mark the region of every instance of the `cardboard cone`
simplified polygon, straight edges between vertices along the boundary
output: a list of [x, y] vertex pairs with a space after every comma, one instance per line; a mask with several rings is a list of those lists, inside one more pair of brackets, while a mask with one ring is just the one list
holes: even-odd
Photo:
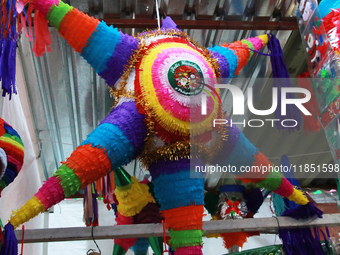
[[162, 255], [163, 251], [163, 241], [162, 237], [149, 237], [148, 240], [153, 251], [155, 255]]

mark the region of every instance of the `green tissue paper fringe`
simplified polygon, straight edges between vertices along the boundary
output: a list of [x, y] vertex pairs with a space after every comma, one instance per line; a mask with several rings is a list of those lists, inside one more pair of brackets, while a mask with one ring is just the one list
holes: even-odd
[[22, 141], [19, 137], [10, 135], [11, 134], [6, 133], [2, 136], [10, 139], [11, 139], [15, 141], [21, 145], [24, 146], [23, 142]]
[[171, 228], [170, 227], [169, 231], [171, 239], [170, 239], [169, 243], [172, 249], [176, 249], [180, 247], [185, 247], [203, 245], [203, 239], [202, 241], [203, 231], [199, 230], [188, 230], [176, 231]]
[[261, 182], [257, 183], [256, 186], [259, 187], [264, 188], [268, 190], [273, 191], [277, 189], [281, 185], [283, 176], [282, 173], [278, 172], [275, 172], [273, 171], [269, 173], [266, 179]]
[[77, 175], [66, 165], [62, 165], [55, 173], [53, 176], [55, 176], [60, 180], [60, 184], [63, 190], [64, 190], [64, 194], [66, 198], [71, 196], [75, 194], [80, 188], [82, 184]]
[[[255, 48], [251, 42], [247, 40], [242, 40], [241, 42], [247, 45], [250, 49], [255, 50]], [[252, 51], [250, 51], [250, 56], [248, 60], [249, 62], [250, 60], [254, 54], [254, 52]]]
[[54, 9], [50, 12], [48, 12], [49, 17], [48, 18], [50, 19], [48, 19], [51, 25], [55, 27], [58, 31], [60, 23], [66, 14], [74, 8], [70, 6], [69, 5], [64, 3], [61, 1], [59, 1], [59, 5], [51, 8], [53, 8]]

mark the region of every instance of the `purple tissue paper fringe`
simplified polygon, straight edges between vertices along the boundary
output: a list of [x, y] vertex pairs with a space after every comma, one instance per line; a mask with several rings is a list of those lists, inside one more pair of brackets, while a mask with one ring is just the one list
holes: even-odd
[[166, 18], [162, 20], [162, 27], [160, 28], [165, 29], [177, 29], [177, 26], [175, 22], [168, 16]]
[[135, 102], [125, 102], [113, 109], [111, 113], [99, 124], [108, 123], [118, 126], [120, 130], [122, 130], [135, 149], [135, 154], [140, 152], [144, 144], [144, 140], [146, 136], [147, 132], [144, 122], [144, 115], [138, 113]]
[[[276, 126], [278, 130], [287, 129], [290, 131], [289, 132], [296, 130], [300, 130], [301, 124], [302, 126], [302, 121], [299, 110], [296, 106], [291, 104], [287, 105], [286, 117], [281, 115], [281, 87], [293, 87], [292, 85], [287, 67], [284, 61], [282, 49], [279, 41], [273, 34], [269, 34], [268, 48], [272, 55], [270, 56], [273, 73], [274, 82], [272, 86], [278, 88], [278, 103], [277, 108], [275, 112], [275, 119], [279, 119], [280, 122], [276, 122]], [[293, 127], [285, 127], [280, 124], [283, 119], [293, 119], [297, 121], [297, 126]], [[287, 99], [293, 99], [295, 98], [293, 93], [287, 93]], [[287, 125], [291, 125], [291, 123], [287, 123]]]
[[121, 37], [120, 41], [116, 46], [115, 50], [110, 58], [106, 64], [106, 69], [99, 74], [106, 82], [108, 86], [113, 87], [114, 85], [123, 73], [128, 62], [131, 56], [133, 55], [134, 51], [138, 49], [138, 41], [134, 37], [124, 34], [120, 32]]
[[198, 166], [203, 166], [204, 168], [204, 164], [201, 160], [197, 159], [180, 159], [176, 161], [169, 161], [171, 160], [164, 161], [160, 161], [149, 166], [149, 170], [152, 177], [154, 179], [158, 178], [160, 175], [171, 174], [180, 172], [184, 170], [188, 170], [191, 168], [189, 167]]
[[1, 247], [0, 255], [17, 255], [18, 253], [18, 246], [17, 239], [15, 235], [14, 228], [11, 223], [7, 223], [5, 227], [4, 233], [4, 237], [5, 241], [3, 245]]
[[[300, 229], [295, 229], [279, 230], [279, 236], [283, 243], [287, 255], [293, 255], [297, 254], [304, 255], [315, 255], [324, 254], [320, 242], [320, 240], [317, 235], [314, 237], [310, 228], [304, 228]], [[298, 220], [299, 219], [304, 219], [311, 218], [316, 216], [322, 218], [323, 212], [316, 207], [313, 203], [310, 202], [306, 205], [301, 205], [297, 208], [286, 211], [282, 216], [288, 216]]]

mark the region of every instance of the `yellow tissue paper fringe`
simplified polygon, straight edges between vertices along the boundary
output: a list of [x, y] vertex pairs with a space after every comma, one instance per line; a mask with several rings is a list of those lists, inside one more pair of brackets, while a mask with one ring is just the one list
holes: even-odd
[[308, 199], [307, 199], [302, 191], [295, 188], [294, 189], [293, 194], [287, 198], [292, 201], [293, 201], [298, 204], [301, 205], [305, 205], [309, 203]]
[[34, 197], [28, 201], [27, 202], [27, 203], [18, 210], [15, 212], [13, 211], [10, 219], [9, 221], [13, 226], [15, 230], [19, 225], [20, 225], [28, 221], [41, 213], [45, 212], [46, 210], [42, 203], [40, 201], [36, 196], [32, 196]]
[[24, 147], [16, 141], [12, 139], [7, 137], [1, 136], [0, 139], [0, 141], [2, 141], [10, 144], [14, 146], [23, 151], [24, 151]]
[[141, 211], [149, 202], [155, 203], [155, 200], [149, 192], [149, 187], [145, 184], [139, 183], [135, 176], [132, 176], [132, 184], [131, 189], [125, 191], [120, 189], [116, 189], [115, 192], [116, 197], [119, 203], [117, 207], [119, 213], [126, 217], [130, 217], [135, 215]]
[[[143, 70], [140, 75], [139, 81], [141, 88], [142, 95], [145, 102], [146, 102], [151, 106], [151, 110], [154, 116], [156, 121], [165, 129], [169, 132], [174, 133], [178, 133], [183, 136], [196, 135], [204, 134], [203, 133], [212, 129], [212, 125], [213, 119], [217, 119], [218, 107], [218, 103], [216, 104], [212, 113], [203, 121], [198, 123], [194, 123], [186, 122], [176, 118], [170, 113], [164, 110], [160, 104], [157, 97], [152, 80], [152, 76], [151, 72], [154, 61], [159, 53], [163, 50], [175, 47], [191, 50], [192, 51], [204, 58], [204, 56], [197, 51], [188, 46], [184, 44], [178, 43], [163, 43], [156, 46], [147, 51], [146, 56], [142, 60], [140, 69]], [[211, 65], [210, 67], [212, 70], [213, 68]], [[218, 102], [217, 97], [216, 98], [216, 102]], [[218, 88], [216, 91], [219, 92]]]
[[268, 35], [266, 34], [264, 34], [257, 37], [260, 38], [262, 40], [263, 44], [263, 46], [267, 45], [269, 40]]

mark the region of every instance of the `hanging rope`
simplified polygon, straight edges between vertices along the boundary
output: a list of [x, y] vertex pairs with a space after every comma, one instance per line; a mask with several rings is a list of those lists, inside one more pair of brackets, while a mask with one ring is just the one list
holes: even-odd
[[24, 236], [25, 228], [23, 224], [22, 226], [22, 239], [21, 250], [21, 254], [19, 255], [23, 255], [24, 240]]
[[163, 238], [164, 246], [164, 250], [162, 254], [163, 255], [167, 252], [171, 255], [170, 251], [168, 250], [167, 249], [166, 241], [165, 228], [165, 224], [164, 220], [162, 220], [163, 232]]
[[160, 20], [159, 11], [158, 0], [155, 0], [156, 6], [156, 12], [158, 25], [158, 29], [160, 29]]

